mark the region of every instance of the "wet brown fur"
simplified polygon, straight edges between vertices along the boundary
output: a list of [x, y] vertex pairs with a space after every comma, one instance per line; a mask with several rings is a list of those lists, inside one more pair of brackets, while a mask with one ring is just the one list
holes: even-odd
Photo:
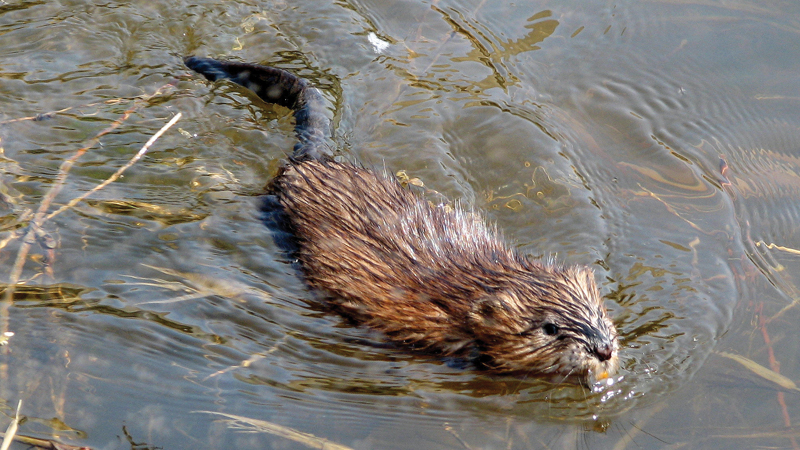
[[532, 259], [509, 247], [480, 214], [464, 209], [430, 205], [387, 175], [347, 163], [334, 162], [324, 151], [328, 125], [321, 94], [304, 80], [285, 71], [269, 67], [191, 57], [186, 59], [187, 65], [212, 80], [229, 79], [256, 92], [262, 99], [294, 109], [298, 142], [292, 156], [268, 188], [283, 214], [280, 226], [289, 230], [297, 242], [296, 255], [309, 285], [323, 293], [331, 307], [356, 322], [384, 333], [389, 339], [406, 347], [469, 360], [496, 373], [516, 373], [589, 384], [615, 373], [618, 363], [618, 335], [604, 308], [591, 269], [583, 266], [565, 267]]
[[[349, 164], [325, 160], [288, 163], [271, 184], [270, 191], [278, 197], [299, 247], [297, 254], [308, 284], [329, 294], [329, 304], [343, 315], [379, 331], [401, 345], [442, 355], [469, 358], [478, 355], [479, 363], [496, 372], [515, 372], [561, 376], [582, 380], [596, 378], [600, 372], [613, 373], [616, 367], [616, 331], [606, 316], [590, 269], [583, 267], [564, 268], [535, 261], [509, 247], [478, 213], [431, 205], [388, 176]], [[594, 347], [612, 344], [614, 355], [609, 362], [594, 361]], [[540, 328], [547, 322], [556, 324], [565, 337], [561, 339], [546, 336]], [[585, 336], [587, 330], [596, 330], [598, 340]]]

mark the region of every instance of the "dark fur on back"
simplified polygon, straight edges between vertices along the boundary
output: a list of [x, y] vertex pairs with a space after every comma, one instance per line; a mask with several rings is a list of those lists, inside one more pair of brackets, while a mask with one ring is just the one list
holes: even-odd
[[505, 244], [496, 231], [476, 212], [430, 205], [387, 175], [347, 163], [334, 162], [322, 149], [329, 124], [320, 107], [322, 96], [303, 80], [280, 69], [188, 57], [187, 65], [212, 80], [227, 78], [251, 89], [265, 100], [295, 108], [296, 132], [300, 140], [293, 156], [269, 186], [269, 198], [281, 210], [285, 221], [281, 224], [294, 236], [297, 245], [296, 254], [309, 285], [327, 294], [331, 306], [345, 316], [381, 332], [398, 344], [443, 355], [469, 358], [495, 372], [518, 372], [588, 384], [613, 374], [618, 363], [616, 330], [604, 310], [591, 270], [582, 266], [566, 268], [533, 260]]

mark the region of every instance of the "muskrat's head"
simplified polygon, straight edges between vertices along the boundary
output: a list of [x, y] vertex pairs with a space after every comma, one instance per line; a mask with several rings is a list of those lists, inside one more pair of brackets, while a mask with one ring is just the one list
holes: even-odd
[[481, 363], [494, 372], [508, 372], [539, 377], [559, 383], [565, 381], [589, 386], [614, 374], [618, 366], [618, 343], [616, 329], [608, 317], [595, 283], [592, 270], [585, 267], [558, 268], [534, 263], [530, 269], [518, 272], [475, 303], [470, 314], [469, 322], [481, 353]]

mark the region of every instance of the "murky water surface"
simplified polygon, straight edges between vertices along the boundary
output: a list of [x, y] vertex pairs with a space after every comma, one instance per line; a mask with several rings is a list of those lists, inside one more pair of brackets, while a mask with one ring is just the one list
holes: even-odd
[[[20, 434], [96, 449], [343, 448], [366, 449], [797, 448], [800, 396], [792, 380], [800, 380], [800, 129], [800, 6], [794, 2], [603, 1], [286, 1], [106, 2], [0, 1], [0, 252], [6, 293], [9, 281], [23, 282], [0, 310], [3, 330], [14, 333], [0, 355], [0, 426], [4, 429], [22, 399]], [[592, 266], [622, 338], [622, 369], [611, 385], [595, 392], [523, 379], [492, 377], [385, 346], [379, 335], [347, 324], [320, 307], [259, 221], [256, 208], [261, 190], [293, 145], [292, 119], [286, 110], [266, 105], [232, 85], [208, 83], [183, 67], [182, 57], [191, 53], [281, 66], [307, 77], [324, 90], [334, 116], [336, 151], [341, 157], [418, 180], [432, 193], [482, 209], [524, 252]], [[113, 176], [167, 120], [180, 112], [184, 117], [118, 180], [55, 216], [46, 216]]]

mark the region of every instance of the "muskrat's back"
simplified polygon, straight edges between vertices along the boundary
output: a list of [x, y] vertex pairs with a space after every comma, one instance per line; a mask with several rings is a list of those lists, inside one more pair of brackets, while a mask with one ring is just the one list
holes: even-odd
[[304, 81], [280, 69], [189, 57], [186, 65], [212, 79], [227, 78], [255, 90], [262, 98], [294, 109], [299, 143], [293, 155], [268, 188], [279, 205], [287, 228], [297, 241], [296, 255], [309, 285], [326, 294], [330, 305], [344, 315], [386, 334], [392, 341], [411, 348], [468, 359], [494, 372], [516, 372], [557, 380], [570, 380], [588, 384], [615, 373], [618, 362], [617, 332], [608, 318], [590, 269], [582, 266], [567, 267], [536, 261], [508, 246], [479, 214], [464, 209], [432, 206], [385, 174], [347, 163], [336, 162], [322, 150], [328, 124], [319, 108], [321, 95]]
[[503, 246], [481, 220], [472, 214], [429, 205], [386, 175], [354, 166], [330, 161], [309, 161], [287, 166], [270, 186], [285, 210], [292, 233], [299, 239], [298, 255], [308, 283], [331, 294], [330, 302], [341, 312], [408, 345], [448, 353], [460, 352], [471, 347], [471, 334], [465, 328], [472, 305], [465, 299], [480, 293], [471, 278], [490, 268], [481, 266], [483, 261], [505, 259]]

